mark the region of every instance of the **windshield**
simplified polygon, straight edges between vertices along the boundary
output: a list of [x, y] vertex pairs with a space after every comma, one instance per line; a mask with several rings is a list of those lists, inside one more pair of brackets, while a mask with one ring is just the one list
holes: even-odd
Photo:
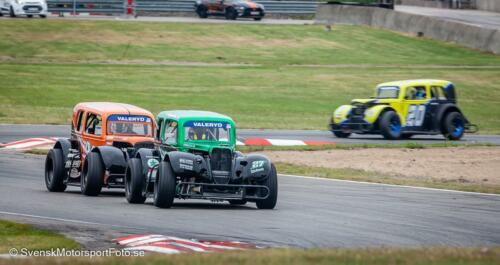
[[107, 126], [109, 135], [124, 135], [141, 136], [152, 137], [152, 119], [146, 116], [130, 115], [112, 115], [108, 117], [108, 122]]
[[398, 98], [399, 94], [399, 87], [395, 87], [391, 86], [392, 87], [379, 87], [377, 91], [377, 97], [375, 98], [381, 99]]
[[184, 135], [186, 141], [219, 141], [230, 142], [230, 136], [231, 124], [227, 122], [222, 122], [200, 121], [189, 121], [184, 124], [184, 128], [185, 132]]

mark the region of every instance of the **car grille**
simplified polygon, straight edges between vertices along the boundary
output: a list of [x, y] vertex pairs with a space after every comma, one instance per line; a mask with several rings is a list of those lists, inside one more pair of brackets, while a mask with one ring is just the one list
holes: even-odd
[[210, 158], [211, 168], [214, 171], [231, 171], [232, 154], [231, 150], [227, 149], [215, 148], [212, 151]]
[[42, 9], [42, 7], [38, 5], [26, 5], [22, 7], [25, 12], [40, 12]]

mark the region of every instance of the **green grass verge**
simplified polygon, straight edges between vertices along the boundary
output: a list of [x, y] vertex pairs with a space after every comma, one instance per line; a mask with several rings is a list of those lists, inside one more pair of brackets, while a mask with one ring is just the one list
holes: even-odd
[[138, 258], [95, 258], [91, 259], [77, 258], [68, 258], [60, 259], [48, 258], [9, 260], [0, 260], [0, 264], [11, 264], [15, 265], [28, 264], [46, 265], [51, 264], [69, 264], [81, 265], [85, 264], [100, 265], [144, 265], [148, 264], [177, 265], [253, 265], [257, 264], [268, 265], [307, 265], [311, 264], [326, 265], [336, 264], [341, 265], [359, 265], [363, 264], [376, 265], [398, 265], [402, 264], [411, 265], [483, 265], [498, 264], [500, 257], [500, 248], [483, 249], [471, 248], [438, 248], [416, 249], [388, 249], [314, 249], [310, 250], [288, 249], [276, 249], [226, 252], [218, 254], [196, 254], [174, 255], [154, 255]]
[[376, 172], [353, 169], [334, 169], [319, 167], [300, 166], [287, 163], [276, 163], [277, 172], [280, 174], [285, 174], [316, 177], [333, 179], [359, 181], [375, 183], [379, 183], [399, 185], [434, 188], [454, 190], [474, 192], [489, 193], [500, 194], [500, 186], [484, 184], [466, 183], [455, 180], [427, 179], [422, 179], [398, 176], [390, 176]]
[[[0, 123], [29, 123], [68, 124], [72, 107], [80, 101], [116, 101], [139, 105], [155, 113], [167, 109], [201, 109], [221, 112], [232, 116], [241, 128], [310, 129], [326, 129], [328, 119], [335, 108], [355, 98], [365, 98], [372, 95], [375, 84], [392, 80], [423, 78], [434, 78], [451, 80], [457, 84], [459, 103], [468, 118], [479, 125], [481, 133], [500, 133], [500, 88], [500, 57], [437, 41], [415, 38], [388, 31], [358, 26], [335, 26], [333, 32], [326, 32], [322, 26], [211, 24], [151, 23], [104, 21], [50, 21], [1, 20], [0, 26], [0, 61]], [[202, 67], [160, 65], [166, 61], [250, 64], [261, 65], [231, 67], [209, 66]], [[492, 68], [456, 68], [464, 65], [496, 66]], [[134, 62], [140, 65], [98, 64], [98, 62], [125, 63]], [[334, 65], [334, 67], [306, 66], [311, 65]]]
[[65, 236], [48, 231], [37, 229], [29, 225], [16, 223], [10, 221], [0, 220], [0, 254], [8, 253], [11, 248], [15, 248], [19, 251], [23, 248], [30, 250], [48, 250], [55, 248], [77, 249], [80, 247], [78, 243], [73, 240], [66, 238]]

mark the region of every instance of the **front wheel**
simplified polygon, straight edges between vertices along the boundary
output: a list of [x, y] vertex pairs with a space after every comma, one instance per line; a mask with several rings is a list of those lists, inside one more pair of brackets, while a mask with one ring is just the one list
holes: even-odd
[[199, 17], [204, 19], [208, 17], [208, 13], [206, 8], [201, 6], [200, 5], [197, 9], [197, 13]]
[[462, 114], [458, 112], [451, 112], [445, 117], [443, 127], [443, 135], [450, 140], [460, 140], [462, 137], [465, 131], [465, 120]]
[[154, 187], [154, 206], [161, 208], [170, 208], [173, 204], [174, 199], [176, 190], [176, 179], [172, 169], [170, 163], [166, 161], [162, 161], [159, 166], [158, 171], [158, 175], [155, 182]]
[[273, 209], [277, 203], [278, 189], [277, 173], [274, 164], [271, 164], [271, 170], [266, 180], [263, 184], [263, 185], [268, 187], [269, 191], [269, 196], [265, 199], [261, 200], [257, 200], [256, 203], [257, 208], [262, 209]]
[[142, 166], [140, 158], [133, 158], [128, 161], [125, 177], [125, 190], [126, 198], [129, 203], [136, 204], [140, 204], [145, 202], [147, 196], [143, 196], [143, 188], [145, 184], [145, 178], [142, 173]]
[[333, 131], [333, 133], [336, 137], [341, 138], [348, 138], [351, 134], [352, 133], [348, 133], [340, 131]]
[[398, 115], [393, 111], [387, 111], [382, 114], [382, 115], [380, 119], [380, 128], [381, 132], [385, 139], [395, 140], [400, 138], [401, 136], [401, 122]]
[[47, 189], [51, 192], [63, 192], [67, 187], [64, 183], [65, 166], [64, 163], [63, 153], [61, 149], [51, 149], [48, 153], [46, 158], [45, 165], [45, 181]]
[[236, 10], [232, 8], [228, 8], [230, 9], [227, 9], [225, 15], [226, 19], [231, 20], [236, 20], [237, 16], [238, 15]]
[[87, 156], [81, 178], [81, 190], [82, 194], [89, 196], [96, 196], [100, 194], [103, 185], [104, 173], [104, 169], [102, 159], [100, 153], [94, 152], [90, 152]]

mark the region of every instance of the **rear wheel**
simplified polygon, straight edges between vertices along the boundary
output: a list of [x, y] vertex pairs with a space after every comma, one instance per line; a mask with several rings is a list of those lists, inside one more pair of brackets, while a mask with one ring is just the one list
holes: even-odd
[[396, 140], [394, 139], [399, 139], [401, 136], [401, 122], [398, 115], [393, 111], [385, 111], [380, 118], [380, 128], [381, 132], [385, 139]]
[[462, 114], [458, 112], [451, 112], [446, 115], [446, 116], [444, 120], [443, 129], [443, 135], [450, 140], [460, 140], [462, 137], [464, 133], [465, 129], [465, 120]]
[[104, 173], [104, 169], [102, 159], [100, 153], [95, 152], [91, 152], [87, 154], [86, 161], [84, 167], [81, 178], [81, 191], [84, 195], [91, 196], [96, 196], [100, 194], [103, 185]]
[[45, 165], [45, 181], [47, 189], [51, 192], [63, 192], [67, 186], [63, 183], [64, 179], [65, 169], [63, 154], [62, 149], [51, 149], [48, 153], [46, 158]]
[[226, 19], [231, 20], [236, 20], [237, 16], [238, 15], [236, 10], [233, 8], [230, 8], [226, 9], [225, 15]]
[[160, 208], [170, 208], [173, 204], [174, 199], [175, 195], [176, 181], [175, 176], [171, 167], [170, 163], [166, 161], [162, 161], [159, 166], [158, 171], [158, 175], [155, 182], [154, 189], [154, 205]]
[[126, 170], [125, 179], [125, 190], [126, 198], [129, 203], [138, 204], [142, 203], [146, 200], [146, 196], [143, 196], [143, 188], [145, 184], [145, 179], [142, 173], [142, 166], [140, 158], [133, 158], [128, 160], [128, 165]]
[[348, 133], [340, 131], [333, 131], [333, 133], [336, 137], [341, 138], [348, 138], [351, 134], [352, 133]]
[[208, 16], [208, 14], [207, 9], [203, 6], [198, 6], [197, 11], [198, 16], [201, 18], [207, 18]]
[[277, 201], [278, 189], [277, 173], [274, 164], [271, 164], [271, 170], [266, 181], [261, 185], [267, 186], [269, 190], [269, 195], [266, 199], [262, 200], [257, 200], [256, 202], [256, 206], [260, 209], [273, 209], [275, 206]]

